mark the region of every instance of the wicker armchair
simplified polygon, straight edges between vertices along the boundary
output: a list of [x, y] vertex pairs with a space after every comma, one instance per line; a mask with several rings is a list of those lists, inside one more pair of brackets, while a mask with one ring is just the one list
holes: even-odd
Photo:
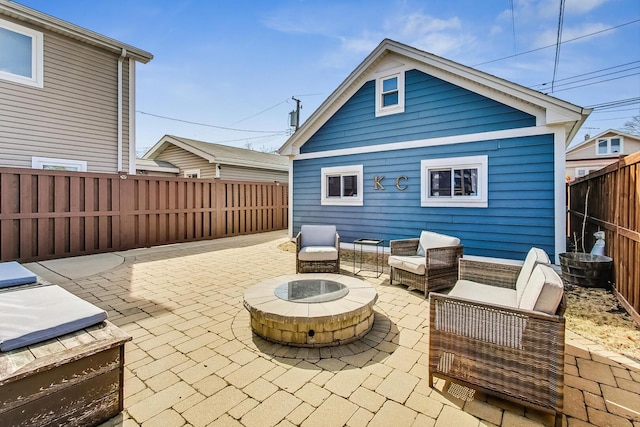
[[426, 297], [429, 292], [451, 288], [455, 284], [458, 274], [458, 262], [463, 254], [463, 247], [457, 238], [430, 232], [423, 231], [420, 238], [394, 240], [390, 240], [390, 254], [388, 262], [390, 267], [390, 284], [397, 282], [422, 291]]
[[[460, 279], [449, 295], [430, 293], [429, 380], [429, 385], [433, 387], [433, 376], [453, 381], [459, 384], [555, 415], [555, 424], [560, 427], [562, 419], [564, 383], [564, 354], [565, 320], [563, 316], [566, 307], [561, 278], [549, 266], [534, 263], [534, 267], [525, 290], [516, 291], [516, 282], [523, 273], [524, 267], [493, 262], [482, 262], [460, 259]], [[527, 304], [534, 309], [507, 306], [509, 297], [517, 301], [518, 295], [522, 298], [521, 306], [526, 298], [535, 299]], [[549, 304], [547, 282], [553, 282], [554, 292], [554, 302]], [[544, 280], [543, 290], [537, 290], [530, 282]], [[472, 290], [478, 299], [459, 296]], [[547, 312], [553, 310], [551, 315], [537, 309], [544, 305]], [[458, 292], [458, 286], [465, 288], [465, 292]], [[499, 300], [499, 305], [488, 300]], [[485, 281], [478, 285], [477, 280]]]
[[300, 231], [296, 237], [296, 273], [340, 273], [340, 238], [334, 225], [302, 225]]

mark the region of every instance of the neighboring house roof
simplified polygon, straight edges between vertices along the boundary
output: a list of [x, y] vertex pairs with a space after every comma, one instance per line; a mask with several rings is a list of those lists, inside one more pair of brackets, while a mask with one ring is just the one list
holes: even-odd
[[154, 56], [150, 53], [145, 51], [70, 23], [14, 2], [5, 0], [0, 0], [0, 15], [5, 15], [72, 38], [96, 46], [121, 54], [124, 48], [126, 51], [126, 56], [130, 57], [140, 62], [145, 63], [149, 62]]
[[373, 73], [376, 66], [384, 57], [391, 54], [400, 57], [419, 70], [448, 82], [480, 94], [535, 116], [537, 125], [560, 124], [565, 125], [566, 145], [570, 143], [582, 124], [592, 111], [492, 75], [386, 38], [365, 59], [338, 87], [285, 143], [279, 150], [280, 155], [297, 155], [301, 146], [349, 100], [365, 82], [374, 79]]
[[154, 159], [165, 149], [170, 145], [174, 145], [205, 159], [210, 163], [214, 163], [222, 165], [230, 165], [244, 167], [274, 170], [285, 171], [289, 171], [289, 162], [287, 157], [252, 150], [205, 142], [169, 135], [165, 135], [148, 151], [143, 155], [142, 159]]
[[180, 171], [180, 169], [171, 163], [166, 161], [145, 159], [136, 159], [136, 170], [143, 170], [159, 172], [173, 173], [178, 174]]
[[599, 139], [607, 135], [615, 136], [618, 135], [627, 138], [638, 140], [640, 141], [640, 135], [635, 135], [623, 132], [613, 129], [609, 129], [585, 140], [579, 143], [567, 150], [567, 154], [571, 153], [584, 146], [593, 143]]

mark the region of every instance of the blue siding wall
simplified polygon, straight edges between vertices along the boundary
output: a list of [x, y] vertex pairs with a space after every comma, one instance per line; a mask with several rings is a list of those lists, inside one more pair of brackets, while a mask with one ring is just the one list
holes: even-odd
[[[336, 224], [343, 243], [362, 237], [384, 238], [387, 246], [389, 239], [417, 237], [422, 229], [458, 236], [465, 247], [465, 254], [522, 259], [532, 245], [540, 247], [550, 254], [555, 254], [554, 241], [554, 135], [547, 135], [483, 141], [335, 157], [294, 161], [293, 216], [294, 236], [303, 224]], [[420, 207], [420, 160], [426, 159], [468, 156], [488, 154], [488, 208], [470, 208]], [[362, 164], [364, 171], [364, 206], [320, 206], [321, 167]], [[406, 174], [408, 188], [403, 192], [395, 188], [395, 178]], [[385, 190], [374, 190], [374, 178], [384, 174]]]
[[475, 93], [416, 70], [410, 70], [405, 73], [405, 112], [381, 117], [375, 117], [375, 81], [366, 82], [352, 98], [335, 113], [301, 148], [301, 153], [306, 153], [422, 139], [535, 126], [535, 117]]

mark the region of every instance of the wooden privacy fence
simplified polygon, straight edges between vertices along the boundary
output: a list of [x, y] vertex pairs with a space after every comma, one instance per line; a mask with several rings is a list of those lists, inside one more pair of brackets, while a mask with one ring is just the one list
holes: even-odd
[[[632, 315], [638, 324], [640, 323], [640, 250], [640, 152], [625, 157], [615, 163], [575, 181], [569, 187], [569, 235], [572, 240], [574, 235], [581, 237], [583, 222], [585, 215], [585, 199], [589, 190], [587, 206], [585, 234], [585, 249], [589, 252], [595, 242], [593, 235], [595, 231], [601, 230], [605, 231], [605, 254], [613, 259], [615, 293], [621, 303]], [[583, 247], [579, 241], [578, 248]]]
[[204, 240], [284, 229], [288, 228], [288, 186], [277, 183], [248, 182], [111, 174], [87, 173], [9, 168], [0, 168], [0, 261], [15, 260], [25, 262], [130, 249], [181, 242]]

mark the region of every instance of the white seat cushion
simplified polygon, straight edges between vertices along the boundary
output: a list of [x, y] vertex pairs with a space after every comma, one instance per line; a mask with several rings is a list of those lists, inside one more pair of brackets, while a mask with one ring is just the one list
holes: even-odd
[[424, 256], [399, 256], [395, 255], [393, 256], [389, 256], [388, 260], [388, 264], [392, 267], [396, 268], [413, 273], [419, 275], [424, 275], [426, 270], [426, 261]]
[[301, 247], [314, 246], [335, 246], [337, 233], [335, 225], [301, 225]]
[[338, 250], [333, 246], [311, 246], [309, 247], [303, 247], [298, 254], [298, 259], [302, 261], [333, 261], [338, 259]]
[[562, 298], [564, 288], [562, 280], [558, 275], [550, 266], [544, 265], [537, 265], [534, 269], [520, 301], [519, 308], [530, 310], [539, 311], [553, 315], [557, 310]]
[[495, 304], [513, 308], [517, 308], [516, 297], [516, 290], [487, 285], [467, 280], [458, 280], [455, 285], [451, 290], [448, 295], [467, 299], [484, 303]]
[[538, 248], [532, 247], [526, 257], [516, 282], [517, 302], [517, 306], [519, 306], [522, 296], [525, 291], [525, 288], [534, 269], [537, 264], [550, 264], [550, 261], [546, 253], [542, 250]]
[[436, 248], [450, 246], [456, 246], [460, 244], [460, 239], [450, 236], [432, 232], [428, 231], [422, 231], [420, 237], [419, 244], [416, 255], [425, 256], [426, 252], [426, 249]]

